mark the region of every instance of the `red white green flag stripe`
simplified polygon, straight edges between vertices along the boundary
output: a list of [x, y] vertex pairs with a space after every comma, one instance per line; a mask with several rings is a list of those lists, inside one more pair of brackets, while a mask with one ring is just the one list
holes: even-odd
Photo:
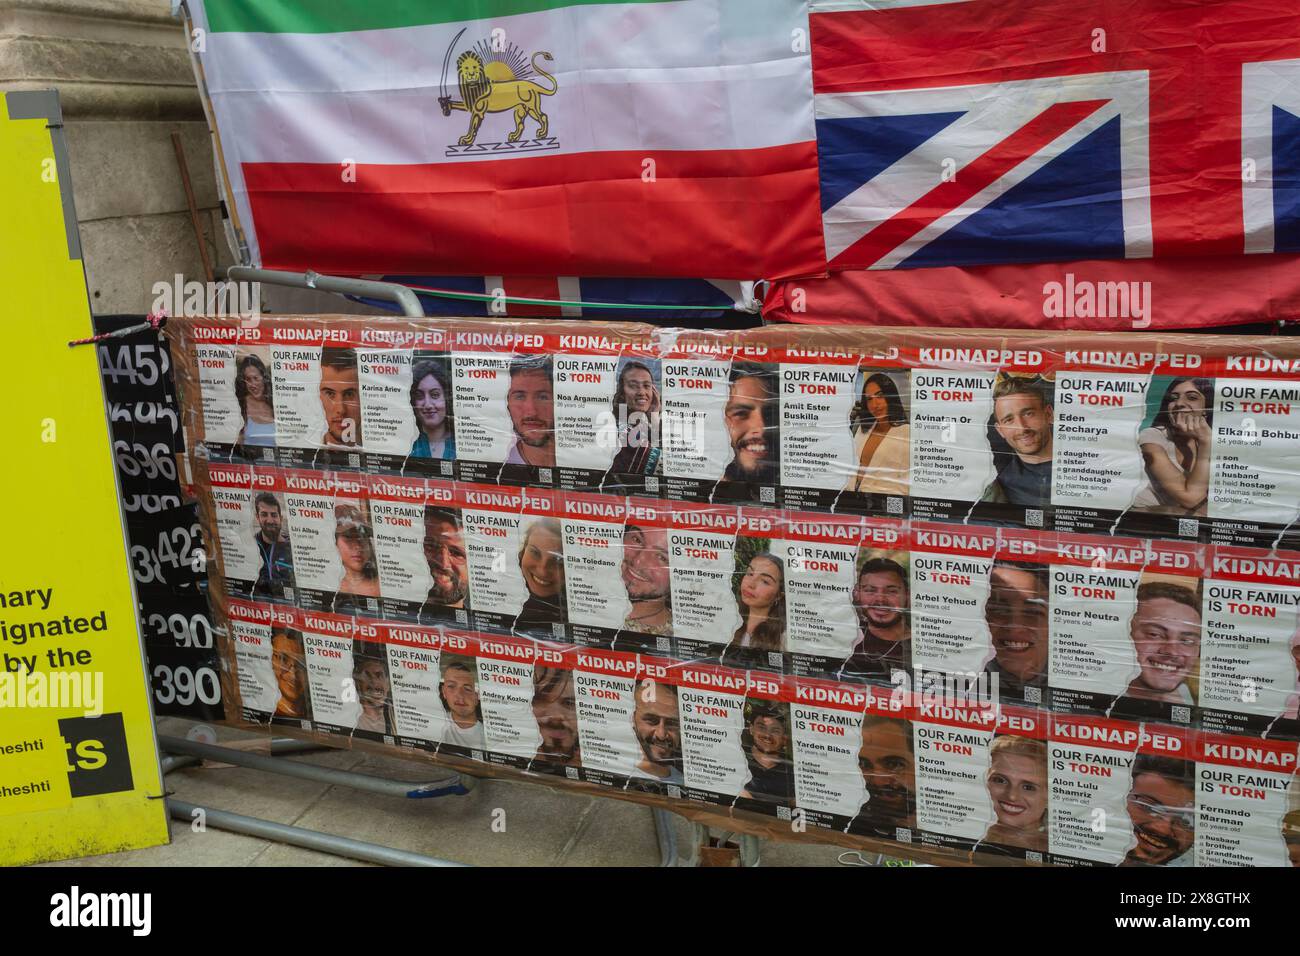
[[207, 47], [200, 57], [239, 217], [255, 259], [266, 267], [351, 273], [774, 277], [819, 272], [824, 263], [805, 0], [437, 0], [196, 0], [190, 5]]

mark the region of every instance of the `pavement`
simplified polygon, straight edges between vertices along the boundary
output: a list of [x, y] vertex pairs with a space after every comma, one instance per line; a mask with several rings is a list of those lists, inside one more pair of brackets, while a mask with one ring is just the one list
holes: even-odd
[[[166, 776], [168, 791], [188, 802], [478, 866], [658, 866], [660, 858], [651, 809], [626, 801], [558, 792], [544, 786], [498, 780], [481, 780], [468, 795], [417, 800], [387, 796], [235, 767], [192, 766], [176, 770]], [[172, 820], [170, 845], [86, 858], [61, 865], [86, 866], [224, 866], [228, 867], [365, 866], [363, 862], [256, 838]], [[415, 782], [443, 776], [443, 771], [425, 763], [336, 749], [295, 756], [290, 759]], [[840, 847], [763, 842], [761, 866], [839, 866]], [[159, 720], [159, 734], [183, 737], [196, 725], [175, 717]], [[692, 830], [685, 821], [673, 814], [681, 857], [689, 856]], [[218, 743], [257, 738], [254, 734], [223, 727], [215, 728]]]

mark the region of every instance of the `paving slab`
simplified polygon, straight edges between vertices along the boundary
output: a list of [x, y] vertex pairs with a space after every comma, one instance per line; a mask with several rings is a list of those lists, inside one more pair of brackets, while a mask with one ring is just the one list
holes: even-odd
[[[565, 867], [602, 866], [659, 866], [660, 856], [651, 809], [630, 802], [553, 791], [539, 785], [500, 780], [480, 780], [468, 795], [423, 799], [392, 797], [241, 768], [203, 765], [179, 769], [167, 776], [168, 789], [178, 798], [194, 803], [476, 866]], [[171, 821], [172, 844], [74, 861], [77, 866], [227, 866], [231, 867], [364, 866], [363, 862], [214, 829], [197, 832], [185, 821]], [[294, 756], [293, 760], [419, 783], [444, 777], [448, 771], [422, 762], [351, 750], [325, 750]], [[837, 866], [841, 849], [832, 847], [764, 842], [761, 861], [763, 866]], [[682, 861], [690, 857], [692, 828], [682, 817], [670, 815]], [[266, 735], [220, 727], [212, 729], [219, 744], [264, 739]], [[184, 738], [195, 726], [189, 721], [170, 718], [159, 721], [159, 733]]]

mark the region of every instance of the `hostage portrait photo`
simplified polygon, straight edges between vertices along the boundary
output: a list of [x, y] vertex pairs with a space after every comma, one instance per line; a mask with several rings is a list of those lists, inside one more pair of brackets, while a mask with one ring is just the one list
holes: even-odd
[[413, 358], [411, 369], [410, 412], [416, 426], [416, 435], [408, 454], [408, 464], [435, 461], [450, 461], [456, 458], [454, 409], [449, 362], [446, 354], [416, 352]]
[[645, 478], [659, 475], [662, 469], [661, 414], [661, 362], [657, 359], [638, 357], [624, 357], [619, 360], [615, 391], [612, 397], [611, 410], [616, 427], [616, 443], [612, 460], [601, 483], [601, 491], [616, 493], [641, 493], [645, 485]]
[[365, 501], [339, 502], [334, 507], [334, 542], [342, 572], [334, 593], [326, 609], [338, 614], [361, 615], [376, 613], [381, 592], [372, 525]]
[[582, 762], [574, 673], [570, 668], [554, 667], [536, 663], [533, 670], [533, 692], [531, 707], [540, 740], [537, 751], [529, 765], [530, 770], [565, 775], [565, 768], [581, 768]]
[[286, 600], [286, 588], [291, 596], [295, 583], [292, 550], [282, 497], [269, 491], [258, 491], [253, 494], [254, 524], [251, 531], [258, 558], [258, 573], [251, 590], [251, 596], [267, 600]]
[[1026, 852], [1037, 853], [1040, 860], [1048, 848], [1048, 759], [1046, 742], [1040, 739], [1003, 734], [993, 737], [989, 749], [989, 764], [984, 780], [992, 815], [989, 827], [972, 849], [972, 853], [1025, 857]]
[[911, 391], [907, 372], [863, 369], [858, 372], [855, 387], [856, 400], [850, 412], [850, 427], [852, 435], [854, 455], [844, 489], [856, 493], [904, 496], [909, 492], [911, 447], [908, 403]]
[[635, 762], [629, 771], [626, 789], [648, 792], [658, 792], [668, 785], [684, 786], [682, 746], [677, 686], [642, 677], [633, 683], [634, 701], [631, 722], [637, 745]]
[[912, 721], [869, 712], [863, 715], [857, 761], [863, 784], [863, 802], [845, 830], [849, 833], [886, 839], [896, 839], [899, 831], [915, 829], [917, 796], [915, 741]]
[[467, 609], [469, 594], [469, 575], [467, 551], [460, 509], [425, 505], [423, 517], [422, 552], [431, 585], [417, 613], [418, 622], [428, 624], [457, 619], [456, 611]]
[[443, 652], [440, 656], [439, 663], [440, 676], [438, 697], [447, 721], [438, 744], [462, 755], [467, 755], [472, 751], [482, 751], [486, 748], [478, 681], [478, 666], [476, 657]]
[[611, 647], [617, 650], [647, 650], [656, 645], [653, 638], [672, 636], [671, 573], [667, 529], [647, 524], [643, 526], [628, 522], [624, 527], [622, 539], [622, 556], [619, 566], [620, 583], [625, 590], [628, 609]]
[[1134, 661], [1127, 686], [1111, 705], [1106, 715], [1136, 719], [1163, 719], [1187, 724], [1196, 705], [1202, 637], [1202, 587], [1200, 578], [1151, 573], [1142, 575], [1137, 589], [1135, 608], [1128, 625], [1129, 646], [1121, 650]]
[[746, 698], [744, 708], [744, 725], [741, 742], [748, 768], [749, 778], [741, 790], [739, 796], [773, 808], [777, 806], [795, 807], [794, 768], [789, 707], [786, 703], [755, 698]]
[[1139, 753], [1134, 757], [1125, 804], [1132, 835], [1127, 853], [1118, 866], [1193, 867], [1196, 817], [1194, 766], [1192, 762], [1162, 755]]
[[760, 488], [774, 488], [779, 482], [779, 384], [777, 370], [760, 364], [737, 361], [730, 366], [727, 397], [723, 410], [729, 461], [714, 491], [713, 501], [764, 501]]
[[310, 691], [303, 634], [297, 629], [277, 626], [271, 630], [271, 668], [279, 698], [271, 718], [272, 722], [289, 722], [298, 723], [311, 719]]
[[1192, 517], [1206, 516], [1210, 477], [1213, 411], [1215, 399], [1213, 380], [1209, 378], [1154, 376], [1149, 386], [1147, 414], [1137, 434], [1137, 446], [1142, 457], [1146, 478], [1130, 506], [1136, 511]]
[[987, 435], [996, 474], [982, 497], [982, 502], [1030, 508], [1043, 508], [1051, 502], [1054, 413], [1054, 385], [1050, 376], [997, 373], [992, 390], [993, 412], [987, 427]]
[[555, 465], [554, 404], [552, 381], [552, 360], [546, 356], [516, 357], [509, 366], [505, 409], [512, 431], [511, 442], [503, 464], [551, 469]]
[[984, 609], [984, 620], [989, 634], [991, 655], [984, 666], [984, 673], [988, 675], [990, 692], [995, 688], [1002, 699], [1039, 703], [1047, 685], [1050, 644], [1050, 571], [1047, 565], [999, 559], [995, 560], [990, 571], [988, 596]]
[[242, 456], [250, 461], [273, 460], [276, 443], [276, 426], [269, 346], [236, 348], [233, 389], [242, 422], [235, 445], [242, 450]]
[[737, 537], [733, 552], [736, 568], [733, 574], [732, 595], [736, 603], [737, 624], [720, 656], [721, 664], [739, 669], [747, 669], [752, 667], [781, 669], [784, 653], [787, 649], [786, 635], [785, 562], [770, 551], [770, 540], [761, 538]]
[[855, 642], [836, 674], [837, 679], [892, 683], [896, 672], [912, 673], [909, 553], [864, 547], [859, 549], [856, 559], [856, 575], [851, 596], [857, 627]]
[[353, 643], [351, 677], [355, 698], [359, 705], [360, 711], [354, 728], [357, 733], [375, 738], [390, 737], [396, 734], [391, 681], [388, 664], [386, 644], [358, 640]]
[[518, 572], [526, 589], [526, 597], [511, 625], [511, 631], [553, 639], [556, 625], [563, 625], [566, 619], [565, 602], [565, 575], [562, 532], [560, 522], [552, 517], [525, 518], [520, 528], [518, 553], [516, 557]]
[[332, 461], [330, 450], [356, 451], [363, 445], [362, 432], [361, 395], [357, 357], [351, 348], [326, 347], [320, 349], [320, 376], [317, 392], [324, 425], [318, 441], [320, 451], [314, 458], [314, 466], [320, 467]]

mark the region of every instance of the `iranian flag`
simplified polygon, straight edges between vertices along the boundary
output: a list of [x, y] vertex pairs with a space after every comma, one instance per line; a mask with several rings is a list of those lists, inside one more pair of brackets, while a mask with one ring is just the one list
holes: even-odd
[[229, 198], [252, 261], [267, 267], [344, 274], [387, 273], [624, 276], [707, 276], [728, 279], [789, 276], [825, 270], [805, 0], [329, 0], [190, 0], [199, 71], [213, 114]]

